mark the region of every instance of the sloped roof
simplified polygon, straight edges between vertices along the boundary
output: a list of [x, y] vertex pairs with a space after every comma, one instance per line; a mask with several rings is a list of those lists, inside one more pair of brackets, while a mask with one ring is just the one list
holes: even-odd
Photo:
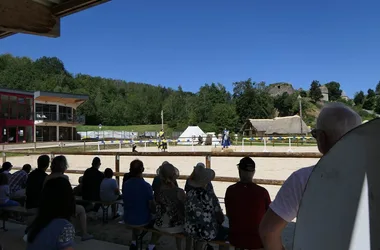
[[271, 135], [272, 134], [301, 134], [301, 120], [302, 122], [302, 134], [311, 132], [310, 131], [310, 130], [306, 123], [297, 115], [293, 116], [283, 117], [280, 117], [274, 118], [273, 121], [266, 131], [265, 134]]
[[249, 121], [251, 124], [253, 128], [255, 128], [256, 131], [266, 131], [273, 121], [273, 119], [249, 119]]

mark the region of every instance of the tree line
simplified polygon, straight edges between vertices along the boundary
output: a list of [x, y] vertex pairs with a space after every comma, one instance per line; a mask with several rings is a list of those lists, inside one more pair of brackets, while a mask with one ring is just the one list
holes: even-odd
[[[73, 75], [66, 70], [62, 61], [55, 57], [42, 57], [36, 60], [25, 57], [15, 57], [9, 54], [0, 55], [0, 87], [32, 91], [37, 90], [89, 95], [89, 100], [79, 108], [78, 112], [86, 116], [86, 125], [96, 125], [100, 124], [114, 126], [145, 124], [161, 124], [161, 110], [163, 110], [165, 122], [170, 127], [174, 129], [183, 129], [190, 125], [197, 125], [207, 131], [222, 131], [225, 127], [237, 132], [248, 118], [260, 119], [299, 114], [299, 101], [301, 100], [304, 120], [312, 126], [319, 110], [323, 104], [321, 100], [323, 96], [320, 88], [321, 84], [317, 81], [312, 81], [309, 90], [297, 90], [290, 94], [285, 93], [275, 96], [269, 94], [268, 89], [272, 86], [262, 82], [258, 82], [248, 79], [232, 83], [233, 89], [232, 94], [220, 83], [205, 84], [195, 93], [184, 91], [180, 86], [176, 89], [146, 84], [79, 74]], [[330, 82], [324, 85], [329, 89], [330, 101], [342, 101], [358, 109], [364, 108], [370, 110], [380, 111], [380, 101], [378, 96], [380, 85], [376, 85], [376, 90], [368, 90], [366, 96], [362, 90], [356, 94], [353, 101], [347, 101], [341, 98], [342, 91], [338, 82]], [[371, 114], [365, 112], [360, 114], [371, 118]]]

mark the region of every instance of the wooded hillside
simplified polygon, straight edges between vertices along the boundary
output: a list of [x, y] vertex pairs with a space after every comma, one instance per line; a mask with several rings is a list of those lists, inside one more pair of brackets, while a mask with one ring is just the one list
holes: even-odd
[[[66, 70], [62, 61], [55, 57], [43, 57], [34, 61], [26, 57], [14, 57], [10, 54], [0, 55], [0, 87], [32, 91], [39, 90], [89, 95], [89, 100], [80, 108], [79, 112], [86, 115], [86, 124], [91, 125], [101, 124], [106, 125], [159, 124], [161, 120], [160, 110], [164, 110], [165, 121], [172, 129], [182, 129], [190, 125], [197, 125], [207, 131], [220, 131], [226, 127], [234, 131], [238, 131], [245, 120], [249, 118], [272, 118], [276, 116], [294, 115], [299, 113], [298, 95], [302, 96], [303, 115], [304, 119], [309, 125], [313, 124], [321, 106], [321, 92], [317, 90], [320, 85], [318, 81], [313, 81], [309, 91], [296, 91], [292, 94], [285, 93], [274, 97], [268, 93], [267, 85], [263, 82], [255, 82], [250, 79], [232, 83], [233, 87], [233, 93], [229, 93], [223, 85], [218, 83], [204, 84], [197, 93], [184, 92], [180, 86], [176, 89], [159, 86], [91, 76], [82, 74], [72, 75]], [[368, 90], [366, 95], [360, 91], [355, 97], [356, 108], [365, 119], [369, 119], [375, 116], [361, 111], [361, 105], [380, 113], [380, 98], [376, 95], [380, 90], [379, 83], [375, 90]], [[333, 96], [332, 100], [345, 101], [340, 99], [340, 83], [331, 82], [326, 84]], [[348, 105], [354, 105], [351, 100]]]

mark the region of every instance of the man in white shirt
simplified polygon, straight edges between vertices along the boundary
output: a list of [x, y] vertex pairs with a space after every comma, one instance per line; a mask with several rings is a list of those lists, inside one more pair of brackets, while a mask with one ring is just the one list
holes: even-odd
[[[304, 168], [300, 169], [291, 174], [287, 180], [286, 180], [277, 194], [275, 200], [271, 203], [269, 208], [261, 223], [259, 230], [260, 234], [265, 250], [284, 250], [281, 237], [283, 230], [289, 222], [296, 218], [301, 200], [308, 180], [314, 166]], [[317, 119], [316, 129], [312, 130], [312, 135], [317, 141], [319, 151], [323, 154], [327, 153], [341, 137], [349, 131], [358, 126], [362, 123], [361, 118], [357, 113], [348, 107], [341, 103], [332, 103], [326, 105], [321, 111]]]

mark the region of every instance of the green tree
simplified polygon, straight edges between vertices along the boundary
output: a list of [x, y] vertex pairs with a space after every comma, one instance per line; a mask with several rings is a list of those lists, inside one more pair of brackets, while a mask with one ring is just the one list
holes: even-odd
[[213, 121], [212, 120], [210, 114], [212, 112], [212, 108], [217, 104], [230, 103], [231, 101], [231, 95], [222, 84], [218, 83], [218, 84], [213, 83], [210, 85], [206, 84], [201, 87], [196, 95], [197, 97], [197, 105], [194, 106], [196, 114], [198, 118], [198, 122], [205, 122], [209, 123]]
[[279, 112], [279, 116], [290, 116], [295, 115], [298, 111], [298, 99], [297, 101], [298, 94], [296, 93], [290, 95], [286, 92], [285, 91], [282, 95], [275, 97], [274, 102], [274, 106], [277, 110]]
[[329, 94], [329, 100], [332, 101], [337, 101], [341, 98], [342, 92], [342, 90], [340, 88], [340, 83], [333, 81], [330, 82], [324, 85], [327, 87]]
[[376, 95], [374, 91], [375, 90], [369, 89], [368, 88], [367, 95], [363, 104], [363, 109], [369, 110], [373, 110], [375, 106], [376, 99]]
[[376, 99], [375, 103], [375, 107], [374, 111], [378, 114], [380, 114], [380, 96], [377, 96]]
[[299, 95], [303, 98], [307, 97], [307, 92], [303, 90], [300, 90], [299, 93]]
[[235, 103], [236, 107], [236, 112], [239, 117], [239, 123], [242, 124], [248, 119], [270, 118], [273, 117], [274, 111], [274, 106], [273, 99], [266, 90], [265, 83], [261, 82], [259, 83], [253, 82], [250, 77], [248, 80], [233, 83], [233, 99]]
[[358, 106], [363, 104], [365, 100], [365, 96], [363, 91], [360, 91], [356, 93], [354, 97], [354, 103], [357, 107]]
[[376, 86], [375, 91], [376, 95], [380, 95], [380, 80]]
[[220, 132], [224, 130], [224, 128], [227, 128], [232, 131], [237, 131], [238, 129], [237, 123], [238, 121], [238, 117], [236, 113], [236, 109], [234, 105], [229, 104], [225, 103], [219, 103], [221, 104], [216, 104], [213, 108], [212, 113], [212, 117], [213, 123], [217, 132]]
[[372, 98], [376, 96], [376, 94], [374, 90], [373, 89], [369, 89], [367, 90], [367, 94], [366, 98]]
[[323, 96], [320, 88], [321, 86], [319, 82], [320, 81], [315, 80], [313, 81], [312, 81], [309, 92], [309, 96], [311, 100], [315, 103], [319, 101], [323, 98]]

